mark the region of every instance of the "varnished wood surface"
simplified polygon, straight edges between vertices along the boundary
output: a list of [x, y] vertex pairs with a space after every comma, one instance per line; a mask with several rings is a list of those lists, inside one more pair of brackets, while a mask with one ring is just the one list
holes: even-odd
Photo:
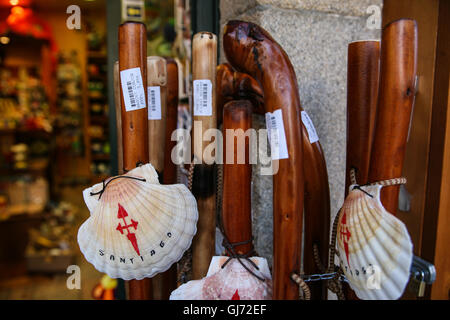
[[[348, 49], [347, 101], [347, 137], [346, 170], [345, 196], [347, 196], [351, 185], [350, 176], [351, 168], [355, 169], [357, 183], [361, 185], [368, 183], [369, 166], [375, 125], [379, 83], [380, 47], [380, 41], [358, 41], [349, 44]], [[343, 287], [347, 299], [353, 300], [357, 298], [346, 282]]]
[[[380, 80], [376, 124], [369, 173], [369, 182], [373, 182], [400, 177], [402, 172], [406, 146], [415, 94], [415, 89], [417, 66], [417, 25], [415, 21], [410, 19], [400, 19], [389, 24], [383, 28], [380, 61]], [[398, 185], [382, 188], [381, 195], [381, 200], [387, 211], [395, 215], [398, 207]]]
[[[231, 243], [250, 242], [234, 247], [237, 254], [248, 254], [252, 249], [251, 189], [251, 184], [252, 168], [249, 159], [249, 153], [250, 137], [245, 137], [245, 132], [252, 127], [252, 106], [250, 102], [246, 100], [228, 102], [224, 107], [223, 112], [223, 122], [224, 154], [223, 177], [222, 218], [225, 235]], [[243, 130], [237, 133], [237, 138], [234, 134], [237, 130]], [[227, 130], [231, 130], [227, 135]], [[245, 156], [241, 153], [245, 151]]]
[[[122, 122], [123, 150], [124, 172], [132, 170], [139, 163], [145, 164], [149, 162], [148, 139], [148, 119], [147, 108], [126, 112], [125, 106], [122, 89], [121, 88]], [[146, 29], [144, 23], [126, 22], [119, 27], [119, 71], [140, 67], [145, 93], [147, 99], [147, 88], [145, 84], [147, 77]], [[142, 280], [129, 280], [129, 298], [132, 300], [147, 300], [151, 298], [151, 279], [144, 279]]]
[[368, 180], [370, 157], [373, 139], [376, 115], [378, 97], [379, 77], [380, 51], [380, 41], [358, 41], [349, 44], [348, 49], [347, 103], [347, 139], [346, 174], [345, 194], [347, 195], [350, 184], [350, 171], [353, 167], [356, 172], [356, 177], [357, 183], [361, 185], [366, 184]]
[[223, 108], [225, 104], [233, 100], [248, 99], [251, 103], [253, 112], [260, 114], [264, 114], [264, 105], [262, 88], [256, 80], [247, 74], [235, 71], [228, 63], [217, 65], [216, 85], [217, 117], [218, 126], [222, 125], [223, 113]]
[[300, 102], [297, 83], [294, 70], [286, 53], [272, 38], [267, 32], [255, 24], [241, 21], [229, 21], [225, 27], [223, 41], [226, 56], [230, 64], [235, 68], [250, 75], [261, 83], [265, 96], [264, 100], [266, 111], [272, 112], [278, 109], [282, 110], [285, 131], [289, 155], [288, 159], [273, 161], [279, 168], [278, 172], [274, 177], [274, 220], [273, 299], [298, 299], [299, 291], [297, 284], [290, 279], [291, 273], [300, 271], [301, 246], [301, 233], [302, 229], [304, 188], [302, 144], [303, 135], [300, 126]]
[[[204, 141], [203, 136], [208, 129], [213, 129], [217, 128], [217, 117], [215, 92], [216, 84], [217, 46], [217, 36], [208, 32], [200, 32], [195, 35], [193, 39], [193, 59], [192, 63], [193, 73], [193, 80], [210, 80], [212, 84], [212, 116], [192, 116], [194, 122], [192, 133], [193, 153], [198, 161], [194, 172], [193, 193], [197, 200], [197, 205], [199, 213], [199, 218], [197, 226], [197, 233], [193, 239], [192, 250], [192, 275], [193, 279], [200, 279], [205, 277], [215, 250], [216, 206], [215, 182], [214, 154], [209, 154], [204, 158], [204, 151], [208, 145], [214, 145], [217, 141]], [[196, 121], [201, 123], [201, 130], [198, 130], [195, 124]]]

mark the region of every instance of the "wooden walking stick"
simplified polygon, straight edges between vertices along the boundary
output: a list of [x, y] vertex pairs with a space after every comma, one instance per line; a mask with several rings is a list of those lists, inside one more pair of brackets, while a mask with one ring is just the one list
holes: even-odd
[[[179, 92], [178, 83], [178, 67], [176, 61], [171, 58], [166, 58], [167, 70], [167, 87], [166, 120], [165, 148], [164, 155], [164, 165], [163, 184], [175, 184], [177, 181], [177, 169], [171, 158], [171, 153], [177, 142], [171, 140], [172, 133], [177, 129], [178, 111], [178, 96]], [[177, 285], [177, 264], [175, 264], [168, 270], [161, 274], [161, 299], [168, 300], [172, 291], [176, 289]]]
[[[253, 250], [252, 241], [251, 196], [251, 175], [252, 170], [250, 162], [250, 137], [246, 138], [245, 133], [247, 130], [252, 128], [252, 106], [250, 102], [245, 100], [227, 102], [223, 110], [223, 121], [224, 153], [223, 178], [222, 219], [224, 231], [226, 237], [230, 244], [239, 243], [244, 243], [234, 247], [235, 252], [240, 255], [244, 255], [249, 253]], [[241, 129], [242, 131], [235, 131]]]
[[348, 49], [347, 105], [347, 145], [346, 174], [345, 195], [347, 195], [351, 184], [350, 173], [351, 169], [355, 169], [355, 177], [358, 184], [362, 185], [368, 183], [369, 168], [376, 116], [379, 83], [380, 41], [358, 41], [349, 44]]
[[[355, 182], [351, 178], [351, 170], [354, 169], [356, 182], [361, 185], [368, 183], [369, 166], [375, 125], [379, 83], [380, 45], [380, 41], [358, 41], [349, 44], [348, 49], [347, 103], [347, 137], [346, 170], [345, 197], [348, 194], [350, 185]], [[358, 299], [354, 293], [345, 282], [343, 286], [346, 298], [353, 300]]]
[[166, 137], [166, 121], [167, 87], [167, 72], [166, 61], [163, 57], [152, 56], [147, 58], [147, 78], [148, 100], [148, 125], [149, 147], [149, 160], [150, 162], [158, 173], [161, 181], [164, 169], [164, 161]]
[[271, 163], [279, 168], [273, 179], [274, 189], [274, 244], [273, 277], [274, 282], [273, 299], [298, 299], [299, 291], [297, 284], [291, 279], [292, 274], [300, 271], [301, 245], [301, 235], [303, 215], [304, 181], [303, 175], [302, 132], [300, 125], [300, 102], [297, 83], [294, 70], [286, 53], [271, 37], [267, 32], [255, 24], [241, 21], [229, 21], [225, 27], [223, 40], [225, 53], [228, 60], [233, 67], [250, 75], [261, 83], [264, 93], [265, 108], [269, 119], [274, 120], [281, 136], [284, 130], [287, 153], [281, 151], [278, 158]]
[[[147, 57], [147, 79], [148, 101], [148, 130], [149, 152], [149, 161], [158, 173], [160, 182], [162, 182], [162, 178], [164, 174], [164, 167], [166, 123], [167, 80], [167, 73], [166, 62], [164, 58], [156, 56]], [[163, 274], [157, 274], [152, 279], [153, 295], [153, 299], [159, 300], [164, 299], [163, 294]]]
[[[417, 23], [410, 19], [400, 19], [389, 24], [382, 30], [380, 73], [380, 80], [375, 134], [373, 143], [369, 173], [369, 182], [373, 182], [401, 177], [407, 140], [409, 131], [416, 88], [417, 56]], [[395, 215], [398, 207], [398, 186], [391, 186], [381, 189], [381, 200], [387, 211]]]
[[[119, 27], [119, 65], [121, 89], [121, 103], [122, 107], [121, 111], [122, 125], [123, 149], [123, 164], [124, 172], [128, 172], [140, 164], [146, 164], [149, 160], [148, 137], [148, 114], [146, 101], [147, 93], [146, 82], [147, 78], [146, 29], [144, 24], [133, 22], [126, 22]], [[151, 283], [150, 279], [144, 279], [142, 280], [133, 280], [129, 281], [129, 298], [133, 300], [142, 300], [151, 298]]]
[[199, 215], [197, 233], [193, 240], [192, 251], [192, 273], [193, 279], [199, 279], [205, 276], [215, 250], [215, 223], [216, 219], [215, 170], [214, 162], [215, 154], [209, 151], [216, 149], [216, 141], [203, 141], [203, 136], [207, 130], [217, 128], [217, 121], [215, 91], [217, 56], [217, 38], [214, 34], [207, 32], [200, 32], [195, 35], [193, 39], [193, 119], [194, 123], [192, 136], [194, 159], [196, 164], [194, 173], [193, 192], [197, 200]]

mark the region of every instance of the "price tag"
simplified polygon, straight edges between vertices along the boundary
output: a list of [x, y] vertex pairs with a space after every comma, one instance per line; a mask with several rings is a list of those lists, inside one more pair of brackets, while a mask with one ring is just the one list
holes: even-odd
[[268, 132], [268, 137], [271, 148], [271, 152], [272, 160], [287, 159], [289, 158], [284, 126], [282, 111], [281, 109], [277, 109], [272, 113], [266, 113], [266, 124]]
[[309, 140], [311, 144], [316, 142], [319, 141], [319, 138], [313, 123], [306, 111], [302, 111], [301, 114], [302, 121], [307, 131], [308, 132]]
[[193, 84], [194, 108], [194, 116], [212, 116], [212, 82], [209, 80], [194, 80]]
[[122, 90], [124, 98], [125, 105], [125, 109], [127, 112], [141, 109], [146, 108], [145, 90], [144, 89], [140, 68], [134, 68], [121, 71], [120, 74]]
[[160, 87], [158, 86], [150, 86], [152, 87], [148, 87], [148, 119], [151, 120], [161, 120], [162, 116], [161, 115], [161, 94]]

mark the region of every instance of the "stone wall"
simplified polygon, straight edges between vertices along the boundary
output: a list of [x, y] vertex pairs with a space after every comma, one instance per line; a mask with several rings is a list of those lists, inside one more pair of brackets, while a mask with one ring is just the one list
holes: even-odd
[[[295, 69], [298, 81], [302, 106], [307, 111], [315, 125], [326, 157], [331, 191], [331, 218], [332, 220], [343, 201], [345, 178], [346, 121], [347, 45], [353, 41], [380, 38], [380, 31], [367, 28], [366, 23], [369, 16], [366, 11], [370, 5], [382, 6], [382, 0], [225, 0], [221, 0], [221, 28], [228, 20], [236, 19], [254, 22], [266, 29], [288, 54]], [[255, 166], [253, 175], [252, 208], [254, 227], [255, 245], [257, 252], [271, 263], [272, 247], [272, 178], [258, 175], [259, 170]], [[265, 127], [264, 119], [254, 116], [254, 128]], [[225, 58], [222, 49], [220, 61], [224, 62]]]

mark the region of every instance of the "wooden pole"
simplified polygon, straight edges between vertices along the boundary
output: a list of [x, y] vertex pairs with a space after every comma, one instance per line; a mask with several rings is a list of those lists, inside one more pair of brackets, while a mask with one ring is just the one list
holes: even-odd
[[[166, 140], [165, 136], [166, 124], [167, 84], [167, 71], [166, 62], [164, 58], [156, 56], [147, 57], [147, 80], [148, 102], [148, 134], [149, 156], [149, 161], [154, 167], [158, 174], [160, 182], [162, 182], [164, 171], [165, 146]], [[161, 273], [156, 275], [151, 279], [153, 292], [153, 299], [158, 300], [166, 299], [163, 296], [163, 277]]]
[[[348, 194], [351, 183], [350, 174], [352, 168], [355, 169], [357, 183], [361, 185], [368, 183], [369, 168], [374, 132], [378, 99], [379, 79], [380, 49], [380, 41], [358, 41], [349, 44], [348, 49], [347, 104], [347, 140], [346, 163], [346, 173], [345, 196], [349, 195]], [[343, 284], [346, 299], [353, 300], [358, 299], [347, 283]]]
[[[171, 159], [171, 152], [176, 145], [176, 141], [171, 141], [171, 134], [177, 129], [178, 113], [178, 80], [178, 67], [176, 61], [171, 58], [165, 58], [167, 66], [167, 88], [166, 111], [166, 125], [164, 159], [164, 165], [163, 184], [175, 184], [177, 181], [177, 170], [176, 166]], [[175, 264], [165, 272], [160, 275], [160, 298], [164, 300], [168, 300], [172, 291], [176, 289], [177, 285], [177, 264]]]
[[[377, 115], [369, 174], [369, 182], [372, 182], [400, 177], [402, 172], [406, 146], [409, 131], [416, 88], [417, 56], [417, 25], [415, 21], [410, 19], [401, 19], [388, 24], [382, 31], [379, 93]], [[382, 189], [381, 194], [381, 200], [387, 211], [395, 215], [398, 207], [398, 186], [390, 186]]]
[[379, 77], [380, 53], [380, 41], [359, 41], [349, 44], [348, 49], [347, 103], [347, 145], [346, 174], [345, 195], [347, 195], [351, 184], [350, 179], [350, 172], [353, 167], [356, 172], [356, 182], [361, 185], [368, 183], [369, 168], [374, 132], [378, 99]]
[[246, 99], [251, 102], [252, 110], [255, 113], [264, 114], [264, 104], [263, 97], [264, 95], [261, 87], [257, 81], [249, 75], [244, 73], [234, 71], [231, 65], [225, 63], [217, 66], [216, 81], [217, 118], [218, 128], [222, 124], [223, 114], [223, 108], [227, 102], [234, 100], [239, 100]]
[[[223, 110], [223, 122], [224, 152], [223, 179], [222, 218], [225, 235], [230, 243], [236, 243], [249, 241], [249, 243], [234, 247], [237, 254], [247, 254], [253, 249], [252, 242], [251, 196], [251, 184], [252, 168], [249, 159], [250, 147], [250, 137], [246, 138], [245, 133], [247, 130], [252, 128], [252, 106], [250, 102], [245, 100], [227, 102]], [[236, 132], [239, 128], [243, 131]]]
[[[146, 105], [147, 91], [146, 83], [147, 77], [146, 29], [144, 24], [133, 22], [126, 22], [119, 27], [119, 65], [121, 89], [121, 102], [123, 149], [123, 164], [124, 172], [128, 172], [140, 164], [146, 164], [149, 160], [148, 137], [148, 113]], [[146, 300], [151, 298], [151, 283], [150, 279], [145, 279], [141, 280], [129, 280], [129, 298], [132, 300]], [[142, 90], [145, 92], [142, 98]]]
[[153, 56], [147, 58], [147, 78], [148, 100], [149, 108], [148, 125], [149, 147], [149, 158], [150, 162], [158, 173], [161, 179], [163, 175], [164, 167], [165, 150], [166, 136], [166, 121], [167, 99], [167, 68], [165, 59], [161, 57]]
[[217, 48], [217, 38], [214, 34], [207, 32], [200, 32], [195, 35], [193, 39], [193, 119], [193, 151], [196, 163], [194, 174], [193, 193], [196, 196], [199, 214], [197, 233], [193, 240], [192, 251], [192, 273], [193, 279], [199, 279], [205, 276], [215, 250], [216, 193], [214, 157], [213, 153], [204, 152], [208, 145], [212, 144], [209, 148], [214, 147], [217, 141], [203, 141], [203, 136], [208, 129], [217, 129], [217, 122], [215, 88], [216, 84]]

